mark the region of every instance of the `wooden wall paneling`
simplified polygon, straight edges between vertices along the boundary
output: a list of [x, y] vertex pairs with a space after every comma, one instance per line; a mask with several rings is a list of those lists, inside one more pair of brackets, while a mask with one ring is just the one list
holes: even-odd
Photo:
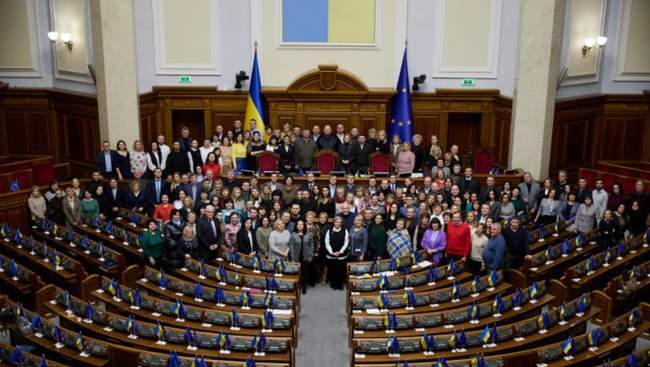
[[315, 124], [322, 125], [327, 123], [334, 125], [341, 123], [348, 129], [355, 127], [363, 129], [367, 126], [373, 125], [379, 129], [385, 128], [387, 105], [395, 91], [388, 89], [368, 89], [366, 85], [354, 75], [340, 69], [335, 65], [319, 65], [318, 69], [311, 70], [301, 76], [286, 88], [264, 88], [262, 92], [268, 102], [269, 108], [269, 119], [274, 129], [281, 128], [282, 124], [288, 122], [304, 127], [310, 127]]
[[3, 96], [9, 88], [8, 84], [0, 81], [0, 155], [5, 156], [9, 154], [8, 147], [8, 143], [6, 133], [7, 135], [7, 125], [5, 117], [5, 105]]
[[51, 105], [54, 113], [58, 136], [59, 152], [59, 157], [66, 161], [71, 162], [73, 175], [82, 177], [90, 174], [96, 168], [96, 157], [101, 145], [99, 134], [98, 112], [96, 96], [88, 95], [57, 90], [49, 91]]
[[551, 147], [550, 168], [550, 177], [555, 176], [556, 172], [561, 169], [567, 170], [570, 177], [576, 177], [580, 167], [590, 166], [593, 161], [595, 145], [602, 133], [601, 117], [603, 96], [584, 97], [561, 100], [556, 103]]
[[602, 147], [596, 160], [603, 159], [628, 159], [632, 160], [643, 159], [644, 147], [647, 143], [646, 137], [648, 128], [648, 117], [650, 113], [650, 104], [647, 95], [609, 95], [604, 98], [602, 110], [604, 128], [603, 131], [602, 140], [598, 141]]
[[510, 143], [512, 108], [512, 99], [507, 97], [497, 96], [493, 104], [494, 136], [491, 146], [495, 154], [495, 162], [504, 166], [508, 165]]

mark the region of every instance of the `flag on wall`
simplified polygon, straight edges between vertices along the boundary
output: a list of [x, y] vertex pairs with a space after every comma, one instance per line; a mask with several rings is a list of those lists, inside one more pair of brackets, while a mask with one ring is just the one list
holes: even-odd
[[396, 89], [396, 94], [393, 98], [391, 112], [391, 121], [389, 125], [389, 140], [391, 140], [394, 135], [399, 135], [402, 142], [411, 142], [413, 132], [413, 128], [411, 120], [411, 110], [410, 89], [408, 72], [407, 49], [405, 48], [403, 56], [402, 63]]
[[261, 91], [261, 82], [259, 72], [257, 57], [257, 51], [256, 49], [254, 56], [247, 104], [245, 116], [244, 127], [246, 130], [250, 130], [250, 123], [251, 119], [255, 119], [256, 123], [255, 129], [259, 131], [263, 141], [268, 142], [268, 138], [266, 135], [266, 125], [264, 121], [264, 114]]

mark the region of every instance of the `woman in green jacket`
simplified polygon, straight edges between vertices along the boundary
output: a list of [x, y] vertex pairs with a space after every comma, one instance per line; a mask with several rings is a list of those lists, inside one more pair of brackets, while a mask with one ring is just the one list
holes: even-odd
[[144, 256], [149, 262], [151, 266], [161, 265], [161, 261], [164, 251], [164, 239], [161, 234], [155, 221], [151, 220], [147, 226], [148, 230], [143, 233], [140, 243]]
[[92, 219], [99, 215], [99, 207], [98, 200], [92, 197], [92, 193], [87, 190], [84, 193], [84, 198], [80, 202], [81, 211], [82, 215], [82, 223], [88, 224], [92, 222]]

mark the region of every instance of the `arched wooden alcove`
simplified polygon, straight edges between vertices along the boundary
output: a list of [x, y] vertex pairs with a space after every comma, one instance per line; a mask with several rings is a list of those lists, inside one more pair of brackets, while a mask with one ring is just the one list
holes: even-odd
[[263, 89], [263, 94], [267, 101], [270, 126], [274, 128], [279, 128], [285, 123], [307, 127], [317, 124], [321, 126], [328, 123], [334, 125], [341, 123], [348, 129], [352, 127], [357, 127], [364, 131], [371, 127], [379, 128], [385, 128], [387, 119], [388, 104], [395, 90], [389, 88], [369, 88], [357, 77], [351, 73], [339, 69], [338, 65], [319, 65], [317, 69], [311, 70], [301, 75], [286, 88], [278, 88], [268, 87]]

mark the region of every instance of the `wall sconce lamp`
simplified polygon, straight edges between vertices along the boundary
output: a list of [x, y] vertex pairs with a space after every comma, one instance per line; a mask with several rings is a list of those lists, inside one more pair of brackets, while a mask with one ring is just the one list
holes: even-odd
[[607, 37], [603, 36], [599, 36], [595, 38], [588, 37], [590, 38], [585, 38], [584, 43], [581, 49], [582, 54], [583, 58], [587, 56], [586, 55], [593, 47], [597, 45], [599, 47], [597, 48], [602, 48], [607, 42]]
[[72, 51], [73, 43], [71, 40], [71, 35], [72, 34], [64, 32], [52, 31], [48, 33], [48, 37], [55, 45], [58, 40], [59, 40], [64, 44], [66, 45], [69, 51]]

